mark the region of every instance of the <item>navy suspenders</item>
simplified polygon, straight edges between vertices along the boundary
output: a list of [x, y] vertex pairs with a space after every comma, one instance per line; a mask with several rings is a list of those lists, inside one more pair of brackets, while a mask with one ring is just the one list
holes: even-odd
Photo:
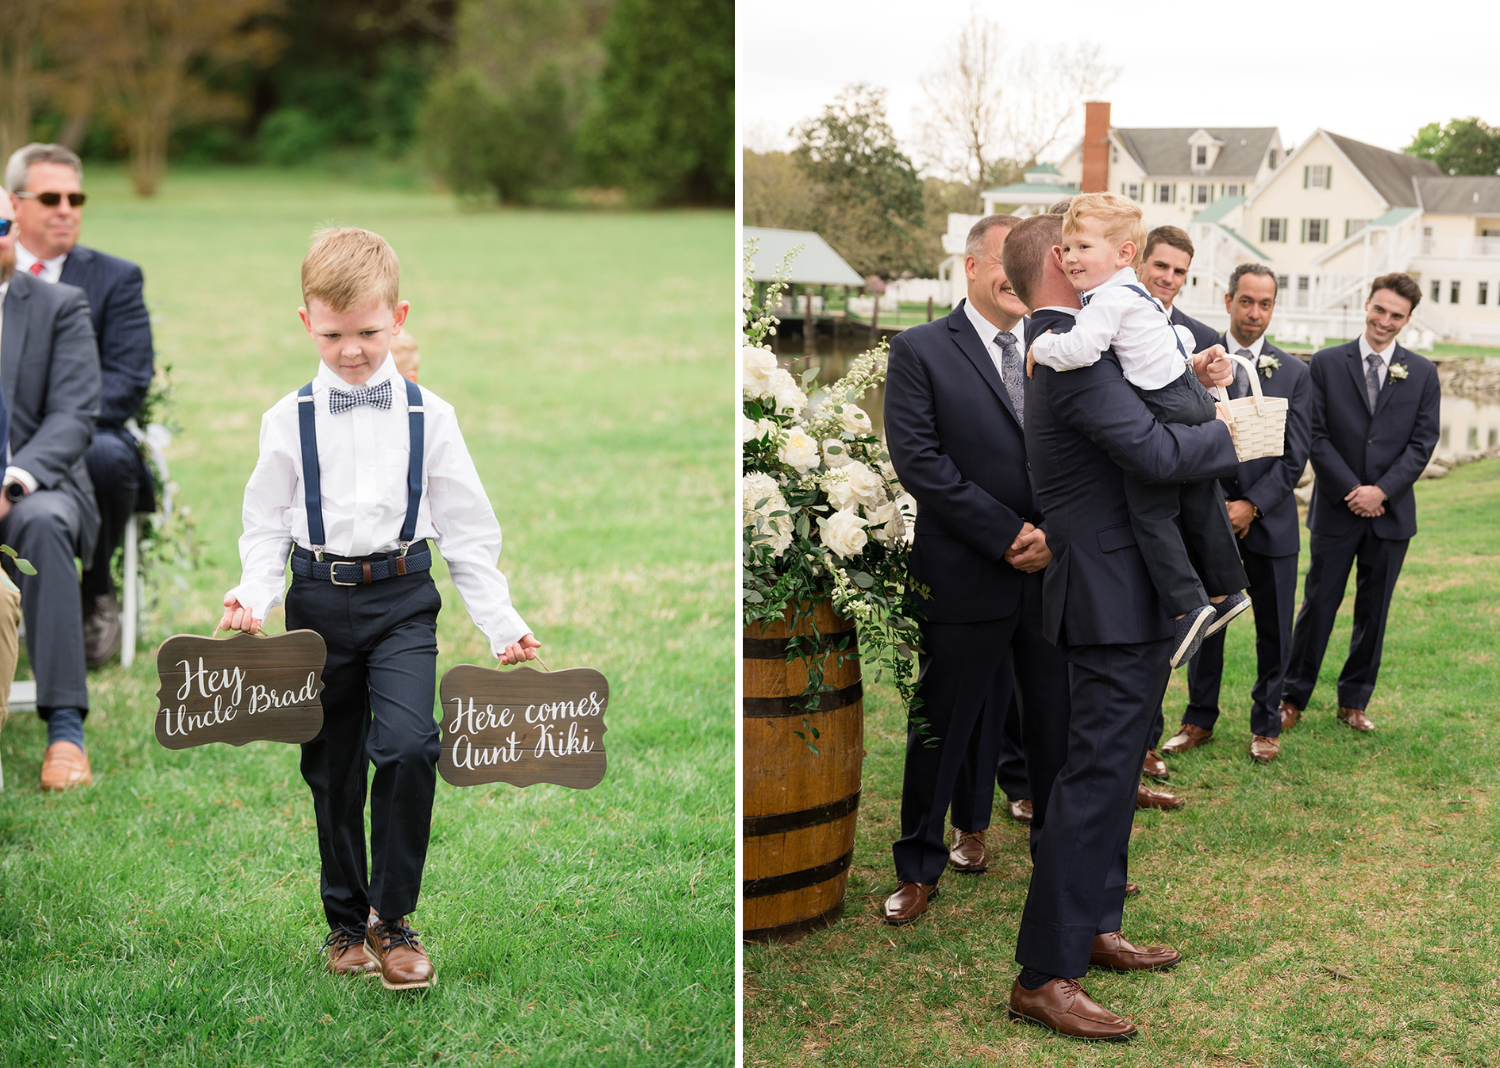
[[1180, 338], [1177, 334], [1175, 326], [1171, 323], [1170, 314], [1140, 286], [1127, 284], [1126, 288], [1133, 290], [1159, 308], [1167, 318], [1169, 326], [1180, 353], [1185, 361], [1189, 361], [1190, 357], [1186, 352]]
[[[407, 550], [414, 538], [421, 497], [422, 466], [424, 455], [424, 410], [420, 387], [404, 379], [407, 391], [410, 452], [407, 482], [408, 496], [407, 508], [399, 539], [400, 556], [392, 566], [382, 567], [384, 561], [369, 563], [322, 564], [326, 540], [321, 503], [321, 491], [315, 422], [315, 405], [310, 382], [298, 391], [299, 434], [303, 468], [304, 495], [309, 540], [316, 565], [293, 554], [292, 572], [319, 579], [331, 578], [336, 584], [344, 585], [332, 572], [334, 566], [363, 569], [365, 585], [369, 583], [372, 566], [377, 579], [408, 572]], [[411, 567], [412, 572], [430, 566], [430, 554], [424, 554], [428, 564]]]

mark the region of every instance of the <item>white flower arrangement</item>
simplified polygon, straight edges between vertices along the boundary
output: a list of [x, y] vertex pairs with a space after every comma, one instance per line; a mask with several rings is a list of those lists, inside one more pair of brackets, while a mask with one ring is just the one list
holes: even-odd
[[1409, 374], [1408, 368], [1404, 365], [1392, 362], [1388, 372], [1391, 379], [1398, 381], [1405, 380]]
[[1271, 378], [1274, 370], [1280, 368], [1281, 364], [1278, 358], [1268, 353], [1263, 353], [1259, 358], [1257, 364], [1258, 369], [1263, 372], [1266, 378]]

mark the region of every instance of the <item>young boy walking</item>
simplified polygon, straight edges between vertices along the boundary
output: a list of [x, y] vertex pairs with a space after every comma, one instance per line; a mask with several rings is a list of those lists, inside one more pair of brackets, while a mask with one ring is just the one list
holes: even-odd
[[[1030, 353], [1036, 362], [1062, 372], [1094, 364], [1105, 349], [1114, 349], [1126, 379], [1160, 422], [1195, 426], [1216, 418], [1216, 405], [1190, 369], [1190, 354], [1162, 306], [1139, 283], [1133, 267], [1147, 235], [1139, 206], [1112, 193], [1087, 193], [1074, 197], [1064, 218], [1060, 254], [1064, 271], [1084, 303], [1070, 332], [1044, 334], [1034, 340]], [[1222, 493], [1216, 481], [1178, 485], [1152, 485], [1126, 476], [1125, 487], [1134, 535], [1163, 607], [1175, 622], [1171, 667], [1188, 662], [1207, 635], [1217, 632], [1251, 604], [1242, 589], [1248, 584]]]
[[[378, 972], [388, 989], [428, 987], [436, 981], [432, 963], [406, 919], [416, 908], [427, 849], [440, 744], [433, 713], [436, 669], [436, 617], [442, 602], [431, 578], [432, 543], [441, 551], [465, 604], [502, 664], [534, 659], [538, 643], [511, 603], [506, 579], [496, 567], [502, 533], [459, 430], [451, 405], [398, 375], [388, 351], [410, 308], [400, 297], [398, 257], [382, 237], [358, 228], [321, 231], [302, 264], [303, 321], [322, 361], [313, 381], [278, 401], [262, 418], [259, 459], [246, 487], [241, 540], [242, 582], [226, 594], [221, 628], [256, 633], [281, 598], [288, 552], [293, 576], [285, 598], [288, 629], [313, 629], [326, 642], [322, 731], [302, 748], [301, 772], [312, 793], [318, 833], [323, 906], [330, 926], [328, 970], [336, 975]], [[371, 763], [376, 770], [369, 785], [372, 850], [367, 866], [363, 816]]]

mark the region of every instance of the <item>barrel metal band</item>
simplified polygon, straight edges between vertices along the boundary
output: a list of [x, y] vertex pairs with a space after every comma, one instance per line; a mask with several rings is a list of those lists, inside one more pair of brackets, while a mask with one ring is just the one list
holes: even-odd
[[856, 812], [861, 791], [857, 790], [851, 795], [827, 804], [791, 812], [742, 818], [742, 835], [746, 838], [789, 832], [834, 822]]
[[853, 704], [862, 698], [862, 682], [858, 680], [848, 686], [838, 689], [811, 695], [812, 708], [805, 707], [809, 698], [802, 695], [775, 697], [757, 697], [745, 696], [742, 700], [743, 718], [770, 718], [800, 716], [815, 712], [833, 711]]
[[852, 863], [853, 848], [842, 856], [819, 866], [761, 879], [748, 879], [743, 882], [742, 897], [748, 899], [768, 896], [803, 889], [827, 881], [846, 871]]
[[761, 943], [793, 941], [813, 930], [829, 926], [842, 916], [846, 902], [841, 900], [829, 909], [809, 919], [796, 921], [771, 927], [747, 930], [742, 933], [742, 941]]
[[[787, 660], [789, 638], [756, 638], [744, 637], [742, 647], [742, 658], [756, 660]], [[846, 630], [831, 632], [820, 632], [818, 646], [824, 652], [832, 651], [834, 644], [845, 635], [851, 636], [855, 639], [846, 653], [854, 653], [858, 650], [856, 630], [852, 627]]]

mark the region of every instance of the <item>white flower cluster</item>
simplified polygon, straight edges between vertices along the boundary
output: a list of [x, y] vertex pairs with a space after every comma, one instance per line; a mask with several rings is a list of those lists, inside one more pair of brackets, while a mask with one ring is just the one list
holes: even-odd
[[[744, 525], [759, 528], [751, 535], [754, 542], [772, 546], [773, 556], [780, 557], [791, 544], [794, 525], [787, 502], [780, 487], [772, 476], [764, 473], [752, 473], [742, 477], [742, 508]], [[780, 515], [771, 515], [776, 512], [784, 513]]]
[[776, 414], [788, 416], [794, 419], [800, 416], [806, 403], [806, 395], [791, 373], [777, 366], [776, 356], [768, 349], [748, 344], [742, 346], [742, 390], [747, 397], [757, 400], [771, 399], [774, 403]]

